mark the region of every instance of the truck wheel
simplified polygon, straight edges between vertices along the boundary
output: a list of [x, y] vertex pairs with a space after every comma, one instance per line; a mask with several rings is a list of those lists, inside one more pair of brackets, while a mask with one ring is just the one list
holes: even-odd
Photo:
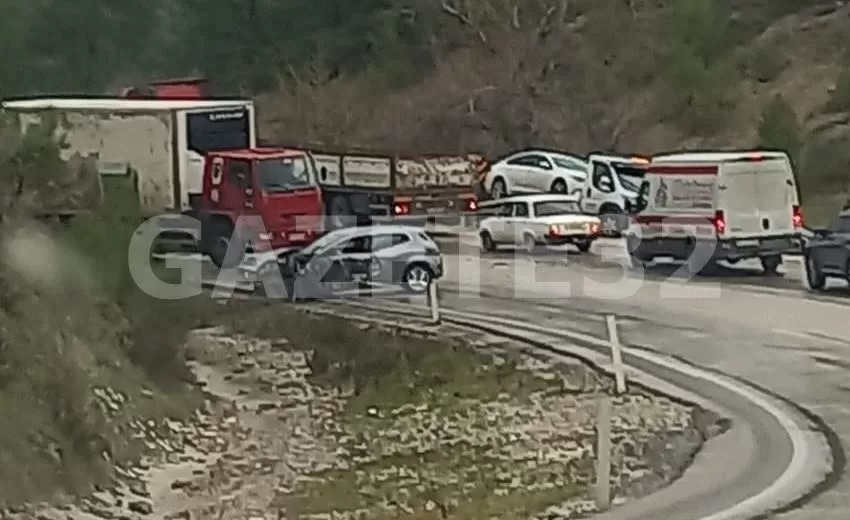
[[331, 231], [347, 227], [352, 222], [352, 207], [347, 197], [343, 195], [337, 195], [331, 199], [328, 210], [328, 214], [326, 217], [326, 230]]
[[245, 254], [244, 245], [240, 246], [241, 240], [234, 231], [233, 223], [223, 220], [216, 220], [211, 221], [202, 235], [204, 243], [204, 251], [215, 265], [220, 268], [232, 268], [239, 264], [242, 260]]
[[817, 291], [823, 290], [826, 284], [826, 278], [820, 270], [816, 260], [810, 252], [807, 252], [804, 256], [806, 279], [809, 289]]
[[781, 256], [777, 255], [768, 256], [760, 257], [761, 264], [765, 275], [769, 275], [772, 276], [777, 274], [778, 268], [782, 262]]

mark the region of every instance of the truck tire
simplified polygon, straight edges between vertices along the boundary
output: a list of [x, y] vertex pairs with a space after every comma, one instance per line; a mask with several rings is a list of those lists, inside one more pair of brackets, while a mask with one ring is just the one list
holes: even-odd
[[208, 224], [204, 225], [202, 232], [202, 244], [203, 252], [209, 256], [214, 265], [220, 268], [232, 268], [239, 264], [243, 259], [245, 252], [244, 244], [240, 246], [241, 240], [234, 231], [234, 227], [232, 223], [224, 219], [212, 219]]
[[330, 201], [328, 205], [328, 214], [325, 219], [325, 230], [331, 231], [347, 227], [353, 224], [352, 211], [352, 207], [348, 198], [344, 195], [335, 195]]
[[782, 259], [780, 255], [772, 255], [770, 256], [766, 256], [760, 257], [761, 264], [765, 275], [772, 276], [776, 275], [779, 267], [782, 263]]

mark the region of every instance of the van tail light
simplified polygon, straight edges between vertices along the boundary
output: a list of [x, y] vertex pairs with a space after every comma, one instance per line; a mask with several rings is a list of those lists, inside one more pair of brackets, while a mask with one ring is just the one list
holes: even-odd
[[478, 207], [478, 203], [476, 199], [468, 199], [466, 204], [466, 208], [468, 212], [473, 212], [477, 211]]
[[717, 234], [719, 235], [722, 234], [726, 231], [726, 225], [725, 214], [723, 210], [719, 210], [715, 212], [713, 220], [713, 224]]
[[408, 215], [410, 212], [410, 203], [405, 203], [399, 202], [394, 204], [393, 209], [393, 215], [398, 216]]
[[801, 208], [798, 206], [793, 206], [793, 222], [795, 229], [802, 229], [804, 226], [804, 217]]
[[551, 236], [556, 236], [560, 235], [560, 228], [557, 224], [553, 224], [549, 226], [548, 230], [548, 234]]
[[589, 225], [589, 232], [591, 235], [595, 235], [599, 234], [600, 230], [600, 226], [598, 223], [594, 222]]

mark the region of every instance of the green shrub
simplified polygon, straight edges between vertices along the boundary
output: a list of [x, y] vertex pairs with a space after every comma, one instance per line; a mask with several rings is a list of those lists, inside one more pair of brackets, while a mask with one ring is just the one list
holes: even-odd
[[834, 91], [828, 104], [828, 109], [835, 112], [839, 112], [850, 111], [850, 67], [845, 67], [839, 76]]
[[802, 158], [798, 173], [800, 188], [803, 193], [814, 195], [832, 194], [846, 192], [850, 187], [850, 144], [850, 139], [846, 138], [838, 139], [828, 139], [824, 138], [814, 140], [806, 144], [802, 152]]
[[758, 128], [759, 146], [763, 148], [771, 148], [785, 150], [796, 164], [802, 144], [801, 128], [796, 114], [793, 109], [781, 95], [777, 94], [763, 109]]
[[729, 37], [728, 13], [720, 3], [709, 0], [682, 0], [673, 4], [666, 20], [667, 33], [666, 66], [663, 72], [667, 85], [662, 102], [670, 115], [690, 133], [700, 133], [714, 129], [722, 123], [728, 110], [734, 107], [732, 88], [737, 82], [736, 71], [728, 56], [731, 45]]
[[774, 80], [783, 72], [787, 65], [787, 60], [775, 48], [765, 45], [755, 48], [747, 57], [747, 70], [751, 78], [763, 83], [767, 83]]

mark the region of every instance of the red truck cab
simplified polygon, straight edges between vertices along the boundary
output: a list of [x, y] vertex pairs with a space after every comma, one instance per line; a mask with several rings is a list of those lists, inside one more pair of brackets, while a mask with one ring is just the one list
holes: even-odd
[[220, 151], [208, 154], [204, 166], [202, 199], [199, 210], [202, 223], [201, 249], [208, 254], [216, 265], [230, 267], [240, 261], [246, 251], [259, 251], [292, 247], [301, 247], [312, 242], [323, 232], [323, 205], [321, 188], [317, 182], [313, 163], [306, 151], [278, 148], [257, 148], [253, 149]]

